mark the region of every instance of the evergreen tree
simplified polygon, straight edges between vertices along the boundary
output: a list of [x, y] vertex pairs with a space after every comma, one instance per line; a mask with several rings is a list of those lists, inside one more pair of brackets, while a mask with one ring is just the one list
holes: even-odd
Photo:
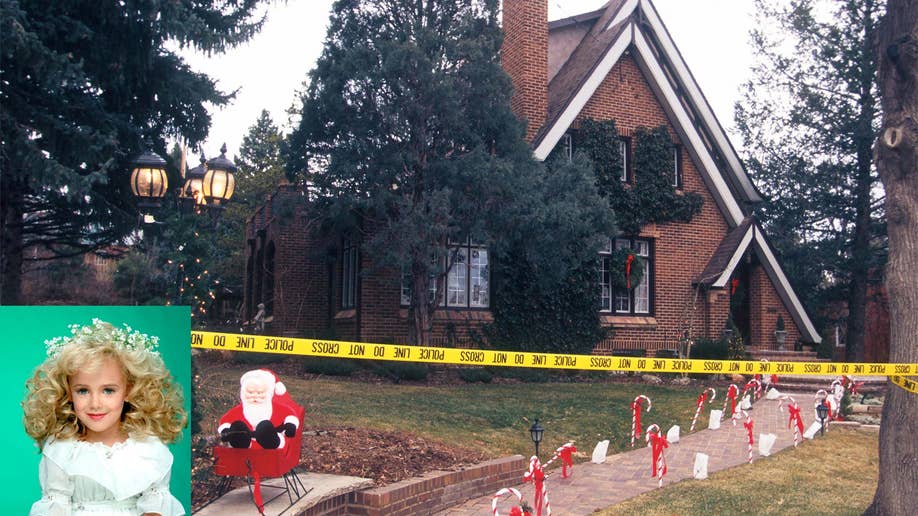
[[736, 122], [744, 140], [749, 171], [766, 200], [759, 214], [806, 304], [811, 309], [834, 301], [847, 301], [847, 359], [862, 358], [867, 284], [871, 272], [882, 267], [885, 260], [884, 196], [871, 157], [879, 120], [876, 74], [876, 61], [872, 48], [878, 21], [885, 7], [882, 0], [831, 2], [815, 0], [791, 0], [778, 8], [771, 2], [757, 0], [758, 19], [751, 37], [758, 61], [741, 103], [736, 105]]
[[[890, 322], [890, 362], [905, 363], [918, 363], [918, 348], [914, 340], [918, 330], [918, 247], [918, 133], [915, 123], [918, 118], [918, 0], [889, 0], [886, 14], [880, 25], [875, 49], [878, 61], [878, 81], [881, 94], [883, 118], [882, 131], [876, 145], [877, 167], [888, 195], [887, 208], [888, 215], [889, 257], [885, 280], [889, 296]], [[918, 441], [912, 433], [918, 424], [918, 396], [890, 383], [884, 404], [879, 439], [879, 477], [874, 499], [865, 515], [910, 514], [918, 507]]]
[[[527, 232], [540, 229], [526, 226], [526, 217], [535, 212], [525, 199], [551, 199], [535, 193], [544, 180], [545, 168], [534, 160], [522, 137], [522, 127], [509, 108], [511, 83], [501, 68], [498, 56], [502, 39], [498, 18], [498, 0], [442, 0], [411, 3], [395, 0], [341, 0], [335, 4], [323, 53], [310, 75], [311, 82], [302, 97], [301, 121], [289, 138], [288, 170], [306, 171], [327, 217], [340, 230], [349, 227], [364, 240], [362, 248], [376, 265], [404, 271], [410, 282], [411, 339], [418, 344], [428, 344], [432, 318], [445, 289], [446, 271], [442, 264], [453, 263], [451, 242], [471, 241], [488, 246], [498, 255]], [[565, 254], [565, 248], [549, 246], [542, 254]], [[428, 296], [432, 286], [437, 295]]]
[[245, 265], [244, 261], [245, 223], [254, 211], [276, 188], [278, 184], [285, 180], [286, 173], [281, 151], [283, 137], [267, 111], [263, 110], [257, 120], [248, 130], [239, 149], [239, 154], [232, 159], [238, 168], [236, 175], [236, 188], [231, 202], [227, 206], [216, 228], [217, 234], [215, 260], [213, 271], [226, 286], [241, 288]]
[[215, 54], [247, 40], [260, 29], [262, 20], [253, 16], [260, 0], [176, 2], [161, 0], [128, 0], [118, 3], [81, 0], [63, 2], [52, 0], [0, 0], [0, 141], [4, 142], [0, 159], [0, 238], [0, 272], [3, 304], [19, 303], [23, 250], [28, 246], [44, 246], [61, 255], [82, 253], [115, 242], [134, 229], [136, 214], [128, 182], [130, 159], [143, 150], [142, 137], [151, 138], [154, 149], [163, 155], [165, 136], [178, 136], [194, 144], [205, 138], [211, 121], [203, 103], [223, 105], [232, 97], [219, 91], [211, 77], [193, 72], [171, 48], [190, 46]]

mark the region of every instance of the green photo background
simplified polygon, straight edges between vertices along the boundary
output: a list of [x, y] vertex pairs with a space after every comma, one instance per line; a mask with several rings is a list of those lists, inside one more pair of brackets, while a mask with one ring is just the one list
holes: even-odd
[[[1, 344], [3, 352], [4, 370], [12, 375], [12, 388], [3, 395], [0, 420], [11, 436], [6, 452], [7, 462], [0, 475], [3, 484], [7, 488], [0, 505], [6, 514], [27, 514], [32, 503], [41, 497], [38, 475], [40, 456], [38, 446], [23, 430], [21, 402], [25, 395], [25, 383], [46, 356], [44, 341], [55, 336], [70, 336], [69, 324], [88, 325], [95, 317], [119, 327], [126, 323], [133, 329], [159, 338], [159, 349], [166, 365], [183, 390], [186, 412], [190, 413], [190, 307], [75, 306], [1, 306], [0, 311]], [[187, 425], [180, 439], [169, 447], [174, 457], [170, 488], [172, 493], [185, 507], [186, 514], [190, 514], [191, 491], [190, 486], [190, 435]]]

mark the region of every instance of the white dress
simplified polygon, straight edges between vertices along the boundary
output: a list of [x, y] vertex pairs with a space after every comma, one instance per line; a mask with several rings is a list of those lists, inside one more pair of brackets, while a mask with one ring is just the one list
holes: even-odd
[[43, 447], [39, 471], [42, 498], [33, 504], [29, 516], [136, 516], [147, 512], [170, 516], [185, 515], [182, 505], [169, 493], [169, 483], [173, 458], [167, 447], [156, 437], [130, 438], [112, 446], [75, 440], [48, 440]]

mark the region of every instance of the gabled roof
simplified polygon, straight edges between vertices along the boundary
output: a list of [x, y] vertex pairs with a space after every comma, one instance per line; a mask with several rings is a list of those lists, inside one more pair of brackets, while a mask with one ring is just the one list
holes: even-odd
[[610, 0], [603, 9], [553, 22], [549, 29], [577, 23], [592, 23], [591, 29], [548, 85], [548, 111], [545, 124], [538, 130], [532, 144], [537, 158], [544, 159], [568, 129], [609, 72], [627, 50], [632, 54], [682, 139], [688, 143], [687, 148], [700, 167], [702, 176], [731, 227], [738, 225], [748, 214], [748, 205], [762, 200], [742, 166], [739, 157], [716, 118], [659, 17], [649, 0]]
[[728, 232], [710, 259], [703, 272], [696, 278], [695, 283], [717, 288], [725, 287], [745, 253], [751, 248], [755, 252], [776, 289], [779, 296], [787, 307], [798, 328], [802, 329], [802, 337], [812, 342], [818, 343], [822, 340], [779, 265], [763, 230], [752, 217], [747, 217], [740, 225]]
[[610, 71], [626, 52], [632, 56], [689, 152], [712, 196], [731, 229], [699, 278], [699, 282], [722, 288], [751, 244], [798, 327], [803, 330], [803, 338], [820, 343], [821, 338], [785, 276], [761, 228], [750, 217], [750, 206], [763, 200], [742, 165], [739, 157], [700, 89], [650, 0], [611, 0], [599, 10], [551, 22], [549, 31], [577, 24], [590, 24], [589, 30], [548, 84], [548, 111], [544, 125], [536, 133], [531, 146], [537, 159], [545, 159], [572, 124]]

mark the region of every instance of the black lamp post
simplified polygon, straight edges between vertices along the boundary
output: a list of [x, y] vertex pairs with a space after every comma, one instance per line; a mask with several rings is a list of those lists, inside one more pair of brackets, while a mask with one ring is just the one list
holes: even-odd
[[542, 441], [544, 429], [539, 423], [539, 419], [535, 417], [533, 425], [530, 428], [530, 435], [532, 440], [535, 445], [535, 456], [538, 457], [539, 453], [539, 443]]
[[819, 418], [821, 422], [821, 435], [824, 435], [825, 429], [825, 421], [827, 417], [830, 408], [826, 405], [824, 400], [816, 406], [816, 410]]
[[[224, 203], [230, 200], [235, 190], [235, 179], [234, 174], [237, 170], [236, 165], [225, 156], [226, 148], [224, 143], [219, 156], [205, 162], [203, 157], [200, 165], [188, 171], [188, 177], [177, 193], [181, 202], [193, 205], [196, 213], [202, 208], [222, 208]], [[168, 189], [168, 181], [165, 169], [166, 161], [150, 149], [149, 143], [146, 151], [132, 161], [131, 188], [135, 196], [139, 199], [138, 206], [142, 208], [158, 208]], [[143, 215], [143, 221], [149, 223], [154, 222], [152, 215]]]

